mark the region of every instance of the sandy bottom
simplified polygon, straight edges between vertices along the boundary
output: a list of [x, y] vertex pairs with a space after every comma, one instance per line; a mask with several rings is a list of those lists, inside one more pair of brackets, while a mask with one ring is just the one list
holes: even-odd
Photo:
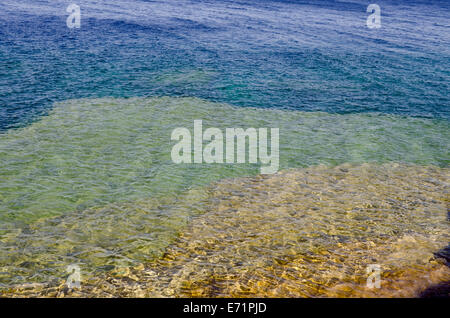
[[[449, 169], [426, 166], [390, 164], [379, 165], [373, 164], [353, 165], [345, 164], [332, 168], [318, 166], [302, 169], [285, 170], [273, 175], [228, 179], [215, 183], [208, 188], [202, 213], [194, 218], [179, 234], [175, 242], [168, 247], [163, 256], [152, 262], [133, 267], [117, 267], [110, 272], [81, 281], [81, 288], [69, 290], [65, 283], [20, 285], [9, 289], [3, 296], [81, 297], [415, 297], [431, 286], [450, 282], [450, 270], [443, 259], [435, 256], [436, 252], [446, 247], [449, 241]], [[379, 264], [381, 284], [380, 289], [367, 287], [367, 267], [372, 264]]]

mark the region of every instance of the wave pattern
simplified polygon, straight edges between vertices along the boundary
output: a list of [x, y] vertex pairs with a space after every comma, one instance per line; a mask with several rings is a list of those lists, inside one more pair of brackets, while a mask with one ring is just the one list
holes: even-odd
[[[278, 127], [280, 131], [280, 170], [321, 164], [333, 166], [345, 163], [384, 163], [393, 161], [447, 168], [449, 155], [447, 121], [377, 114], [355, 114], [343, 115], [270, 109], [242, 108], [191, 98], [166, 98], [98, 99], [73, 100], [57, 104], [49, 115], [23, 129], [13, 130], [0, 136], [0, 174], [2, 178], [0, 185], [0, 265], [1, 269], [0, 282], [6, 286], [27, 281], [49, 281], [60, 278], [67, 264], [78, 262], [84, 264], [86, 275], [114, 267], [121, 263], [132, 264], [145, 262], [159, 256], [193, 215], [204, 212], [204, 208], [196, 208], [196, 202], [202, 206], [204, 188], [212, 182], [224, 179], [259, 174], [259, 166], [249, 164], [228, 164], [174, 165], [170, 159], [172, 129], [184, 126], [192, 131], [194, 119], [203, 119], [203, 128], [250, 127]], [[179, 202], [188, 202], [189, 208]]]
[[[18, 0], [0, 2], [0, 130], [26, 125], [49, 111], [55, 102], [78, 98], [154, 96], [190, 96], [242, 106], [288, 108], [305, 111], [324, 111], [334, 113], [380, 112], [403, 115], [449, 119], [449, 74], [446, 66], [450, 57], [449, 5], [447, 1], [377, 1], [382, 9], [382, 29], [371, 30], [366, 27], [367, 1], [230, 1], [191, 0], [161, 1], [122, 0], [113, 2], [84, 0], [77, 1], [82, 11], [82, 25], [80, 29], [67, 29], [66, 0], [38, 1]], [[213, 75], [195, 80], [191, 75], [197, 71]], [[179, 77], [176, 82], [166, 81], [167, 75]]]
[[[202, 200], [201, 211], [168, 247], [162, 257], [135, 267], [116, 266], [111, 272], [84, 279], [81, 290], [68, 290], [60, 281], [49, 284], [17, 285], [4, 295], [128, 297], [321, 297], [414, 297], [431, 285], [450, 280], [450, 271], [443, 260], [435, 257], [433, 253], [444, 247], [449, 239], [447, 214], [449, 205], [450, 172], [448, 168], [427, 167], [393, 164], [369, 164], [357, 165], [345, 164], [332, 168], [321, 166], [287, 170], [274, 175], [230, 179], [218, 182], [208, 188]], [[366, 288], [367, 268], [369, 264], [379, 264], [381, 271], [381, 289]]]

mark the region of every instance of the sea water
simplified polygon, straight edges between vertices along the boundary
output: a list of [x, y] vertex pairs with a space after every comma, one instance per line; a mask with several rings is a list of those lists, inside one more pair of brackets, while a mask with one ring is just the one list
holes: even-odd
[[[239, 180], [238, 197], [245, 197], [245, 177], [258, 175], [260, 166], [252, 164], [173, 164], [170, 154], [173, 143], [169, 136], [176, 127], [192, 127], [195, 120], [202, 120], [204, 127], [274, 127], [280, 129], [280, 173], [294, 167], [301, 176], [311, 167], [340, 167], [348, 163], [358, 176], [375, 170], [374, 179], [381, 178], [379, 188], [365, 191], [388, 202], [395, 199], [383, 188], [392, 183], [391, 191], [416, 199], [420, 210], [434, 204], [429, 214], [408, 218], [413, 208], [388, 207], [382, 210], [387, 219], [407, 215], [398, 222], [403, 225], [361, 237], [353, 221], [347, 223], [353, 234], [335, 234], [349, 237], [347, 246], [361, 242], [379, 240], [399, 230], [411, 234], [423, 261], [448, 242], [447, 230], [449, 141], [449, 52], [448, 3], [444, 1], [424, 2], [399, 2], [381, 1], [382, 27], [376, 30], [366, 28], [366, 2], [301, 1], [208, 1], [188, 2], [155, 1], [100, 2], [80, 1], [81, 28], [67, 29], [66, 1], [40, 1], [31, 5], [26, 0], [0, 3], [0, 177], [0, 286], [6, 288], [32, 282], [44, 283], [65, 281], [67, 264], [79, 264], [86, 279], [129, 266], [136, 266], [161, 259], [181, 237], [189, 235], [190, 228], [216, 217], [213, 203], [218, 200], [212, 188], [216, 181]], [[346, 209], [352, 210], [354, 198], [331, 195], [322, 199], [335, 207], [316, 214], [307, 228], [285, 229], [298, 239], [305, 238], [320, 250], [334, 238], [320, 224]], [[269, 187], [262, 180], [253, 194], [255, 206], [227, 216], [232, 220], [255, 218], [246, 210], [264, 212], [267, 198], [258, 203], [259, 194], [281, 191], [283, 184]], [[270, 289], [269, 273], [263, 271], [262, 289], [244, 280], [262, 295], [320, 295], [319, 291], [289, 285], [278, 294]], [[264, 249], [257, 244], [246, 269], [268, 268], [259, 262], [259, 257], [277, 263], [274, 249]], [[334, 170], [314, 170], [324, 189], [333, 193]], [[298, 244], [294, 251], [288, 266], [317, 251]], [[186, 290], [165, 285], [155, 292], [159, 295], [184, 294]], [[429, 203], [416, 192], [425, 187], [435, 202]], [[280, 212], [279, 219], [267, 218], [282, 230], [286, 217]], [[236, 236], [235, 228], [220, 228], [221, 234]], [[390, 250], [395, 243], [386, 240], [374, 242]], [[151, 269], [173, 278], [169, 267]], [[243, 293], [221, 286], [221, 295]], [[368, 211], [363, 222], [375, 222], [378, 218]], [[246, 236], [239, 238], [251, 251], [253, 243]], [[434, 226], [438, 229], [423, 232], [417, 224]], [[408, 175], [416, 186], [404, 190]], [[245, 230], [258, 235], [258, 222], [253, 220], [254, 228]], [[374, 259], [387, 262], [381, 249]], [[354, 248], [347, 248], [346, 257], [355, 257]], [[383, 180], [384, 169], [395, 171]], [[215, 231], [206, 227], [203, 234], [207, 237]], [[298, 207], [309, 219], [308, 207]], [[234, 275], [241, 275], [238, 268], [230, 265]], [[214, 296], [201, 288], [200, 294]], [[301, 199], [293, 196], [291, 205]]]

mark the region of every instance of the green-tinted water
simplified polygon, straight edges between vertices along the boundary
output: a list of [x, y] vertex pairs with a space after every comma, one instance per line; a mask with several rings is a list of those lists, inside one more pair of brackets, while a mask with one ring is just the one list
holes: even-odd
[[374, 114], [341, 115], [265, 109], [239, 108], [192, 98], [166, 98], [98, 99], [73, 100], [57, 104], [49, 115], [23, 129], [12, 130], [0, 136], [0, 219], [2, 228], [0, 242], [0, 282], [6, 286], [15, 283], [61, 279], [67, 264], [81, 263], [86, 276], [94, 272], [108, 270], [119, 264], [134, 264], [150, 260], [161, 253], [176, 236], [193, 214], [204, 213], [204, 190], [211, 182], [227, 178], [259, 174], [259, 166], [246, 164], [175, 165], [171, 160], [170, 151], [175, 142], [170, 141], [171, 131], [177, 127], [186, 127], [192, 131], [194, 119], [203, 119], [203, 128], [250, 127], [278, 127], [280, 131], [280, 170], [292, 167], [305, 167], [321, 164], [331, 166], [343, 163], [386, 162], [392, 161], [444, 167], [448, 166], [450, 133], [447, 121]]

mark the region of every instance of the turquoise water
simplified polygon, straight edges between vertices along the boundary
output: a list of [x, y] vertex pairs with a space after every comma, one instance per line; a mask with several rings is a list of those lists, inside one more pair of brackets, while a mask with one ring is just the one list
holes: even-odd
[[447, 66], [450, 56], [448, 19], [450, 10], [448, 1], [378, 1], [382, 9], [383, 28], [374, 30], [366, 28], [367, 1], [338, 2], [330, 1], [158, 1], [122, 0], [111, 3], [80, 0], [82, 25], [80, 29], [69, 29], [66, 25], [66, 1], [19, 1], [2, 1], [0, 8], [0, 130], [25, 125], [51, 109], [54, 102], [77, 98], [155, 96], [191, 96], [246, 107], [270, 107], [338, 113], [381, 112], [412, 116], [449, 118], [449, 71]]
[[175, 165], [170, 158], [172, 130], [178, 126], [192, 130], [194, 119], [202, 119], [204, 128], [251, 127], [275, 127], [280, 129], [280, 170], [321, 165], [403, 163], [444, 168], [449, 166], [449, 49], [448, 2], [401, 2], [381, 1], [383, 28], [372, 31], [365, 26], [366, 2], [301, 1], [220, 2], [122, 1], [113, 4], [79, 1], [82, 12], [82, 28], [69, 30], [66, 26], [66, 1], [39, 1], [33, 4], [21, 0], [2, 2], [0, 8], [0, 287], [7, 287], [17, 283], [44, 282], [62, 278], [67, 264], [80, 263], [86, 276], [122, 265], [146, 262], [161, 255], [193, 217], [205, 213], [205, 189], [213, 182], [230, 178], [257, 175], [260, 170], [258, 165], [245, 164], [235, 165]]

